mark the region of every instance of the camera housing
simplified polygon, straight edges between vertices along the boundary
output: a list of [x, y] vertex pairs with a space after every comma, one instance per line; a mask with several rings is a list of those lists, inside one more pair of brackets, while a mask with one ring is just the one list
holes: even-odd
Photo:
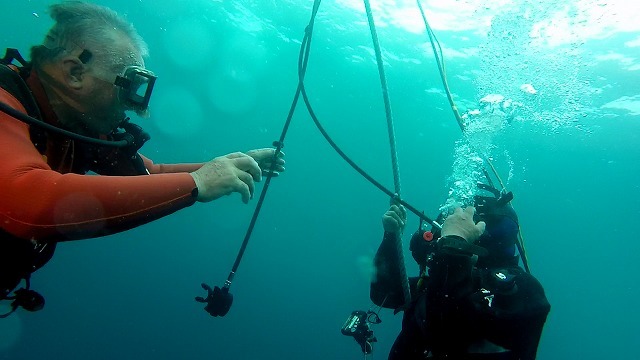
[[364, 311], [353, 311], [347, 319], [341, 329], [342, 334], [344, 335], [353, 337], [360, 346], [364, 354], [370, 354], [372, 351], [372, 343], [377, 341], [372, 330], [370, 329], [368, 321], [369, 313]]

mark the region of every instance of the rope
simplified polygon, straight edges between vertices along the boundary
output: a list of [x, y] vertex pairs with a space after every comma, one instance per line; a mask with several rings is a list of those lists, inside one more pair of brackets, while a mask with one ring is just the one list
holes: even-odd
[[[450, 90], [446, 76], [446, 69], [441, 46], [427, 20], [422, 6], [420, 0], [415, 0], [419, 9], [427, 31], [432, 49], [434, 53], [441, 79], [451, 108], [462, 132], [464, 135], [466, 128], [464, 122], [461, 117]], [[518, 240], [516, 244], [522, 259], [524, 267], [527, 272], [530, 272], [524, 241], [520, 227], [518, 225]], [[490, 159], [484, 158], [485, 163], [487, 163], [495, 177], [497, 178], [503, 191], [506, 191], [506, 187]], [[438, 48], [436, 50], [436, 43]]]
[[250, 239], [270, 184], [275, 167], [276, 161], [284, 145], [284, 141], [294, 114], [300, 96], [304, 88], [304, 78], [309, 58], [309, 54], [311, 42], [313, 26], [321, 0], [316, 0], [314, 3], [311, 19], [305, 30], [305, 35], [300, 49], [299, 66], [299, 74], [298, 85], [284, 126], [278, 141], [274, 142], [275, 150], [272, 163], [255, 209], [240, 249], [233, 266], [223, 287], [228, 290], [231, 285], [236, 272], [239, 266]]
[[[391, 155], [395, 190], [396, 196], [400, 197], [401, 193], [401, 189], [399, 177], [399, 168], [397, 156], [395, 137], [392, 114], [382, 56], [375, 25], [369, 1], [364, 0], [365, 7], [371, 34], [375, 51], [376, 60], [380, 79], [385, 108]], [[405, 303], [411, 302], [411, 296], [404, 258], [401, 234], [397, 233], [395, 239], [396, 250], [399, 261], [399, 270]]]

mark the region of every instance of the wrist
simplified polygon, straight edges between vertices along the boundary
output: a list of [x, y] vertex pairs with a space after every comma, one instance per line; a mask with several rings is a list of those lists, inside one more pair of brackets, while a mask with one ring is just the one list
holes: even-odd
[[438, 240], [438, 242], [442, 241], [446, 241], [445, 242], [453, 240], [464, 241], [466, 242], [466, 240], [463, 236], [452, 234], [443, 234]]
[[441, 237], [438, 241], [436, 245], [438, 251], [443, 251], [449, 253], [455, 254], [472, 255], [485, 256], [489, 253], [485, 248], [469, 243], [464, 237], [457, 235], [450, 234]]
[[386, 231], [386, 230], [384, 231], [383, 240], [395, 240], [396, 236], [396, 233], [394, 232]]
[[201, 200], [201, 195], [203, 192], [203, 185], [199, 175], [197, 172], [192, 172], [188, 174], [192, 177], [192, 178], [195, 184], [195, 186], [194, 193], [197, 194], [196, 199], [197, 201]]

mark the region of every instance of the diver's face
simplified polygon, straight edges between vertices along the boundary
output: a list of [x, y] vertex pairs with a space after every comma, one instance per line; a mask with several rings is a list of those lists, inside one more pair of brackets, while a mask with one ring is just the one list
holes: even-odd
[[87, 96], [86, 101], [89, 105], [83, 119], [84, 124], [90, 132], [101, 134], [108, 134], [117, 128], [126, 116], [127, 107], [121, 102], [118, 96], [118, 87], [114, 85], [116, 77], [122, 73], [126, 67], [131, 65], [144, 66], [144, 63], [140, 55], [135, 51], [131, 45], [128, 45], [115, 57], [112, 65], [107, 69], [89, 69], [88, 75], [90, 86]]
[[87, 110], [82, 116], [84, 125], [90, 133], [101, 134], [108, 134], [116, 128], [125, 117], [125, 110], [118, 100], [117, 96], [117, 92], [114, 86], [104, 81], [96, 81], [87, 94]]

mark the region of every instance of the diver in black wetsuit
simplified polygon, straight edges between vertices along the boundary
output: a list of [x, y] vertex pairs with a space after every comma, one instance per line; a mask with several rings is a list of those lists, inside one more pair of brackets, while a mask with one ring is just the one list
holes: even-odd
[[373, 302], [381, 306], [405, 312], [401, 331], [389, 354], [389, 360], [445, 359], [462, 360], [526, 360], [535, 359], [539, 341], [550, 307], [540, 283], [530, 274], [519, 267], [515, 249], [519, 229], [517, 215], [509, 203], [498, 196], [499, 192], [494, 190], [495, 197], [476, 197], [475, 207], [459, 208], [445, 220], [440, 235], [437, 230], [432, 233], [421, 228], [412, 236], [410, 249], [420, 268], [421, 276], [409, 279], [412, 301], [405, 305], [402, 288], [394, 237], [402, 233], [406, 219], [406, 211], [400, 206], [392, 205], [383, 217], [384, 237], [375, 258], [377, 277], [372, 280], [370, 296]]

